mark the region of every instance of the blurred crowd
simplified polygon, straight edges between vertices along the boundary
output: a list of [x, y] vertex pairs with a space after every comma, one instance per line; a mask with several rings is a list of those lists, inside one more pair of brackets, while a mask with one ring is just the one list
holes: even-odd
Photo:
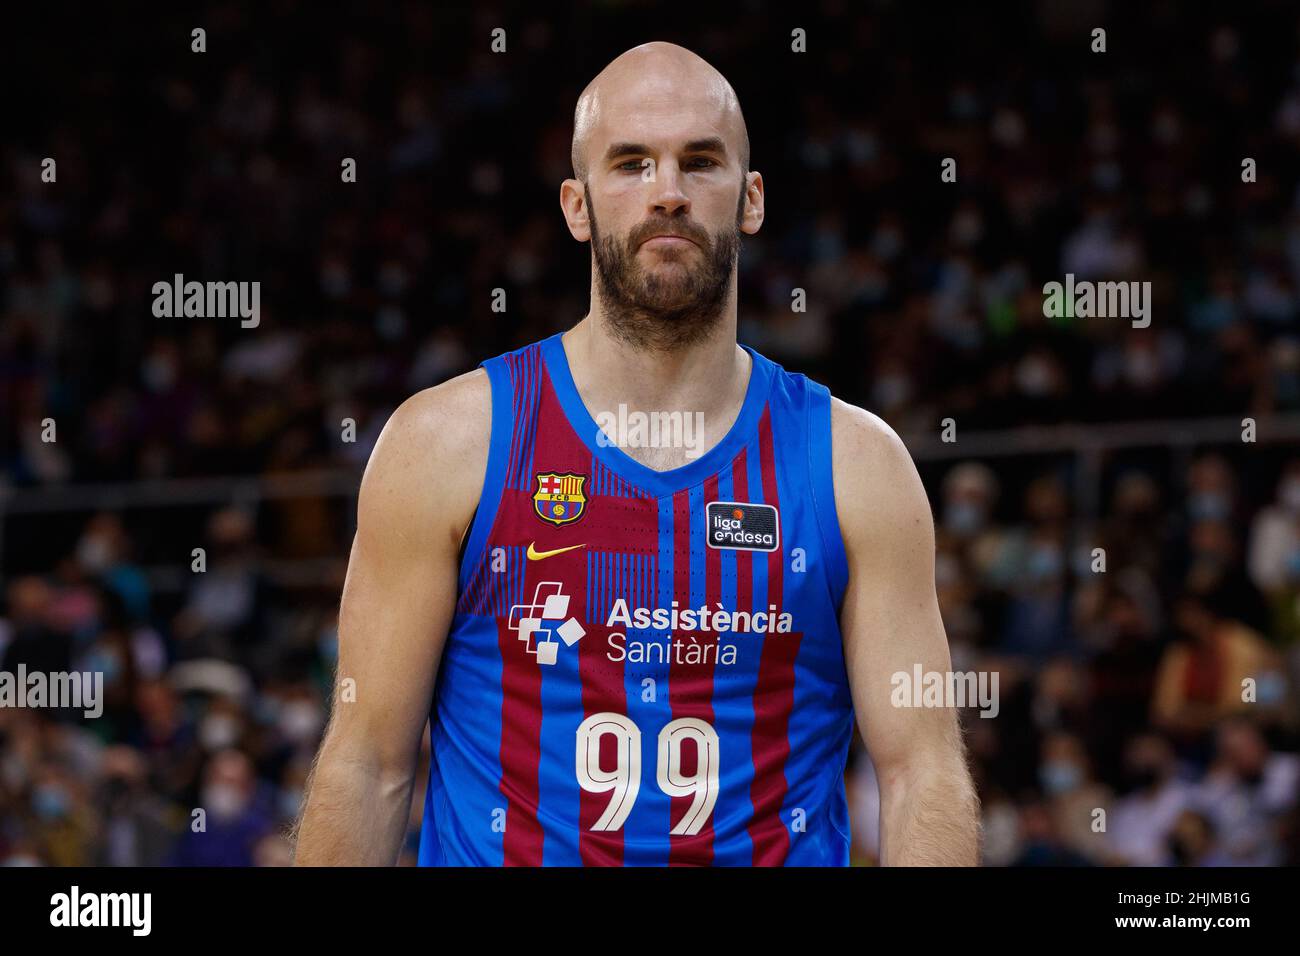
[[[937, 528], [937, 588], [955, 670], [998, 673], [998, 713], [986, 719], [973, 706], [964, 711], [964, 728], [984, 809], [985, 861], [992, 865], [1293, 865], [1300, 862], [1300, 563], [1300, 456], [1282, 466], [1271, 500], [1252, 507], [1228, 455], [1209, 451], [1194, 458], [1178, 495], [1146, 469], [1121, 470], [1098, 521], [1075, 521], [1065, 483], [1057, 469], [1032, 477], [1004, 520], [999, 475], [982, 462], [957, 463], [941, 478]], [[869, 757], [859, 748], [850, 775], [857, 854], [866, 862], [878, 853], [878, 794]]]
[[[73, 48], [81, 63], [13, 104], [0, 163], [0, 492], [213, 476], [273, 477], [363, 465], [389, 412], [408, 395], [578, 320], [586, 310], [588, 249], [566, 239], [557, 204], [577, 92], [616, 53], [648, 38], [675, 39], [707, 56], [737, 87], [769, 201], [762, 233], [741, 243], [740, 338], [880, 415], [904, 435], [930, 435], [945, 416], [967, 431], [1036, 423], [1258, 416], [1300, 411], [1300, 15], [1281, 2], [1216, 11], [1024, 2], [1005, 23], [979, 8], [918, 21], [905, 5], [826, 2], [801, 9], [810, 52], [791, 54], [787, 29], [701, 10], [688, 34], [670, 37], [651, 6], [614, 2], [553, 13], [483, 5], [462, 12], [394, 2], [336, 14], [291, 1], [257, 13], [221, 3], [132, 30], [89, 13]], [[1300, 461], [1241, 448], [1106, 464], [1097, 507], [1081, 507], [1069, 455], [923, 465], [938, 524], [937, 584], [956, 669], [997, 669], [1003, 705], [997, 719], [965, 718], [992, 864], [1276, 864], [1297, 862], [1297, 637], [1300, 633]], [[0, 531], [0, 668], [98, 669], [107, 675], [104, 717], [0, 708], [0, 862], [283, 864], [286, 838], [328, 710], [339, 589], [351, 531], [348, 503], [304, 495], [270, 502], [8, 514]], [[1041, 287], [1065, 278], [1152, 281], [1151, 327], [1114, 319], [1043, 318]], [[151, 286], [178, 273], [189, 279], [262, 282], [262, 321], [153, 318]], [[876, 855], [875, 790], [869, 758], [857, 750], [849, 771], [857, 860]], [[39, 24], [3, 60], [16, 73], [46, 75]], [[209, 53], [190, 53], [191, 18], [206, 25]], [[1091, 53], [1091, 28], [1108, 26], [1108, 52]], [[489, 32], [505, 26], [509, 52], [489, 53]], [[204, 575], [185, 567], [194, 546], [206, 548]], [[957, 160], [957, 182], [939, 181], [943, 157]], [[57, 183], [41, 182], [43, 157], [57, 159]], [[357, 182], [340, 182], [342, 158], [357, 160]], [[276, 573], [292, 562], [314, 562], [311, 575]], [[492, 312], [492, 290], [506, 290], [507, 312]], [[793, 289], [806, 290], [807, 311], [790, 310]]]

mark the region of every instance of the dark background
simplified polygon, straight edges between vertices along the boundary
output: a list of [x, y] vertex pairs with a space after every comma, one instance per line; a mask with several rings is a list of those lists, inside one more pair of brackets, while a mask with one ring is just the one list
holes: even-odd
[[[570, 239], [558, 210], [577, 94], [610, 59], [639, 42], [671, 39], [706, 57], [737, 89], [768, 200], [765, 225], [741, 244], [740, 339], [886, 419], [911, 447], [936, 508], [939, 595], [956, 667], [1001, 674], [1000, 717], [966, 719], [991, 864], [1283, 864], [1297, 861], [1296, 638], [1300, 631], [1300, 16], [1292, 4], [1050, 3], [945, 6], [882, 2], [682, 6], [654, 3], [424, 5], [276, 3], [10, 11], [0, 46], [0, 668], [104, 669], [110, 701], [102, 720], [0, 708], [0, 862], [276, 864], [327, 714], [336, 614], [360, 470], [386, 417], [406, 396], [575, 322], [586, 312], [590, 252]], [[1153, 283], [1152, 324], [1042, 317], [1042, 285], [1065, 277]], [[151, 286], [180, 272], [188, 279], [262, 282], [262, 321], [154, 318]], [[857, 750], [848, 774], [858, 861], [875, 859], [875, 794], [870, 762]], [[1243, 672], [1260, 679], [1259, 704], [1224, 703]], [[199, 835], [185, 826], [194, 807], [229, 806]], [[207, 548], [208, 573], [190, 573], [192, 548]], [[941, 158], [957, 158], [958, 182], [940, 182]], [[207, 29], [207, 53], [189, 52], [193, 27]], [[357, 160], [358, 182], [340, 182], [341, 158]], [[44, 157], [57, 159], [58, 183], [39, 181]], [[808, 53], [790, 52], [793, 28], [807, 30]], [[807, 290], [808, 312], [790, 311], [791, 289]], [[1091, 53], [1093, 27], [1107, 29], [1107, 52]], [[937, 440], [942, 419], [956, 421], [956, 443]], [[507, 31], [507, 53], [489, 52], [495, 27]], [[1094, 807], [1108, 809], [1107, 832], [1090, 829]], [[1245, 156], [1257, 160], [1258, 181], [1241, 182]], [[494, 288], [508, 293], [507, 313], [490, 311]], [[1094, 547], [1107, 549], [1104, 575], [1089, 567]], [[45, 417], [57, 421], [57, 442], [39, 440]], [[1257, 420], [1257, 442], [1240, 440], [1246, 416]], [[339, 440], [344, 418], [356, 421], [356, 442]]]

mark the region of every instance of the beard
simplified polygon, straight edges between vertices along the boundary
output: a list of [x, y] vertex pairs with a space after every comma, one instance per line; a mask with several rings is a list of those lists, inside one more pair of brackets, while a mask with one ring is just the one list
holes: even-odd
[[[729, 294], [730, 280], [737, 264], [746, 190], [742, 187], [734, 223], [711, 236], [692, 223], [664, 217], [637, 225], [624, 240], [600, 234], [589, 191], [584, 183], [599, 290], [610, 328], [615, 337], [637, 348], [673, 352], [706, 338], [722, 319]], [[702, 252], [703, 263], [696, 269], [677, 268], [677, 275], [668, 276], [646, 270], [635, 256], [642, 241], [658, 232], [671, 232], [693, 240]], [[663, 253], [666, 260], [682, 263], [695, 252], [688, 248]]]

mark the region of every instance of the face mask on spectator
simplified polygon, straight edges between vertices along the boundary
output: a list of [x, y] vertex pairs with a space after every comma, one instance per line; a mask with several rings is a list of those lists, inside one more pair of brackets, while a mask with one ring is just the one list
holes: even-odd
[[1257, 702], [1262, 705], [1268, 705], [1281, 704], [1287, 693], [1287, 679], [1285, 675], [1277, 670], [1263, 670], [1257, 675], [1256, 692]]
[[278, 698], [266, 694], [257, 698], [253, 705], [253, 715], [259, 726], [272, 727], [276, 725], [278, 721], [282, 703]]
[[1189, 497], [1189, 511], [1194, 519], [1221, 519], [1229, 517], [1231, 506], [1227, 496], [1217, 492], [1198, 492]]
[[84, 537], [79, 541], [76, 553], [78, 562], [88, 571], [94, 573], [107, 569], [112, 559], [112, 550], [108, 542], [98, 535], [89, 535]]
[[302, 744], [314, 741], [320, 729], [321, 723], [320, 715], [315, 705], [306, 701], [293, 701], [283, 707], [279, 716], [279, 728], [282, 735], [287, 741], [296, 744]]
[[67, 814], [69, 807], [69, 801], [66, 789], [56, 784], [47, 784], [36, 787], [32, 796], [32, 807], [37, 816], [45, 820], [63, 819]]
[[1082, 777], [1081, 771], [1077, 764], [1067, 761], [1049, 761], [1040, 768], [1039, 775], [1040, 782], [1045, 792], [1051, 795], [1056, 795], [1071, 791], [1080, 784]]
[[201, 794], [202, 806], [211, 814], [219, 820], [229, 820], [235, 818], [243, 811], [245, 804], [245, 799], [240, 789], [228, 784], [217, 783], [205, 786]]
[[89, 653], [87, 661], [87, 668], [90, 672], [103, 674], [102, 678], [105, 685], [112, 685], [122, 671], [122, 663], [118, 653], [103, 646], [95, 646]]
[[1127, 377], [1131, 383], [1141, 386], [1149, 386], [1157, 379], [1159, 370], [1155, 358], [1148, 351], [1130, 350], [1124, 354], [1124, 361]]
[[1060, 547], [1050, 546], [1038, 546], [1031, 551], [1028, 563], [1028, 572], [1030, 577], [1039, 581], [1048, 580], [1057, 576], [1063, 567], [1063, 559]]
[[1054, 383], [1052, 365], [1040, 357], [1035, 356], [1027, 358], [1017, 366], [1014, 374], [1016, 382], [1021, 391], [1027, 395], [1034, 396], [1044, 396], [1050, 392]]
[[221, 714], [215, 714], [204, 718], [199, 729], [199, 740], [205, 749], [212, 751], [220, 750], [234, 745], [238, 739], [240, 728], [238, 721], [229, 715]]
[[910, 397], [911, 391], [910, 383], [905, 376], [889, 374], [877, 379], [872, 389], [873, 399], [878, 406], [889, 408], [906, 403]]
[[985, 520], [984, 510], [972, 502], [960, 501], [948, 505], [945, 510], [945, 524], [953, 532], [959, 534], [970, 534], [982, 528]]

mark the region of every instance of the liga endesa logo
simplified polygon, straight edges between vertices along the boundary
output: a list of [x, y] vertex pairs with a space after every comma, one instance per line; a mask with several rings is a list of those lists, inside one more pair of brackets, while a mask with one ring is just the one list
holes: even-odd
[[722, 501], [714, 501], [706, 504], [706, 544], [712, 548], [772, 552], [779, 547], [779, 523], [777, 509], [773, 505]]

